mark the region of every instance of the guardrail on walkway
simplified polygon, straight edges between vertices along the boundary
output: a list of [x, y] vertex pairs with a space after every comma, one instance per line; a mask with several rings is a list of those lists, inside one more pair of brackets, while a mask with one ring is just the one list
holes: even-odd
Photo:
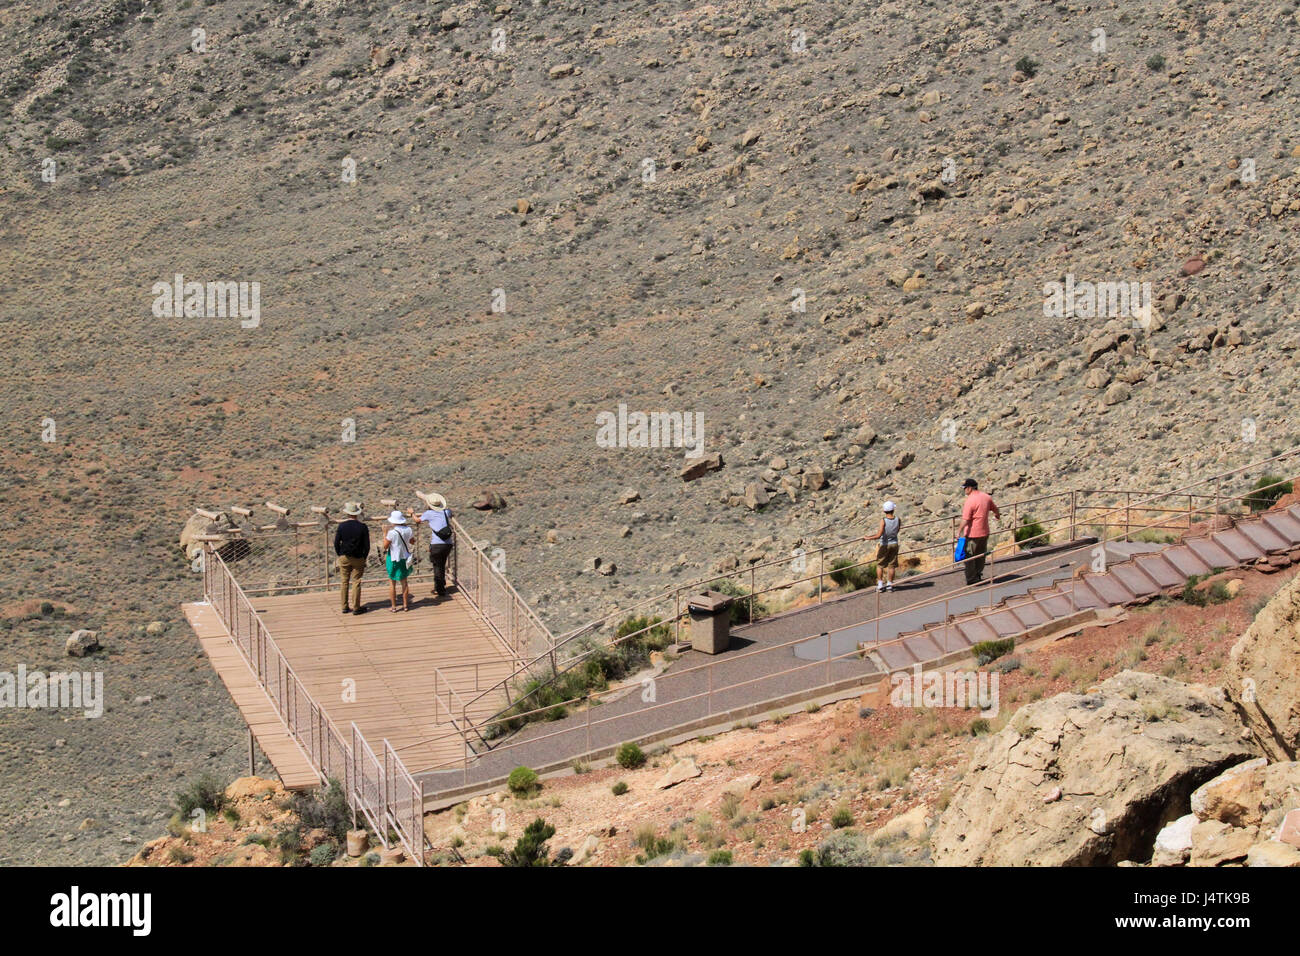
[[453, 517], [451, 521], [455, 545], [449, 567], [458, 588], [474, 606], [517, 663], [521, 665], [537, 652], [553, 655], [556, 640], [552, 633], [509, 583], [493, 561]]
[[[1013, 516], [1020, 513], [1020, 507], [1053, 499], [1069, 500], [1068, 508], [1047, 517], [1049, 535], [1052, 527], [1068, 528], [1072, 541], [1079, 527], [1085, 524], [1101, 530], [1094, 548], [1110, 541], [1129, 540], [1135, 527], [1170, 528], [1166, 514], [1178, 514], [1185, 518], [1185, 529], [1180, 522], [1178, 530], [1188, 530], [1193, 527], [1193, 518], [1220, 516], [1225, 501], [1242, 502], [1242, 494], [1223, 496], [1222, 486], [1225, 479], [1233, 478], [1297, 456], [1300, 452], [1298, 447], [1272, 457], [1167, 492], [1145, 493], [1129, 491], [1104, 491], [1090, 490], [1061, 492], [1015, 502], [1003, 507], [1004, 512], [1011, 508]], [[511, 706], [475, 723], [469, 717], [469, 710], [486, 695], [500, 690], [502, 686], [535, 672], [534, 667], [545, 659], [544, 654], [462, 705], [462, 719], [459, 725], [466, 740], [466, 765], [477, 756], [467, 742], [471, 736], [481, 740], [499, 736], [491, 728], [510, 726], [520, 719], [539, 714], [554, 713], [558, 708], [587, 701], [590, 696], [569, 701], [549, 704], [526, 711], [520, 709], [523, 701], [537, 690], [515, 700]], [[650, 623], [641, 628], [576, 654], [564, 661], [565, 669], [581, 663], [586, 657], [642, 635], [654, 627], [669, 623], [680, 628], [682, 596], [701, 584], [718, 580], [720, 575], [684, 587], [669, 595], [638, 604], [575, 630], [556, 643], [549, 656], [551, 676], [558, 676], [554, 652], [585, 633], [593, 633], [616, 617], [635, 615], [645, 616], [656, 605], [663, 606], [668, 599], [676, 602], [672, 618]], [[993, 596], [996, 574], [996, 549], [990, 546], [987, 582], [970, 585], [936, 598], [891, 611], [883, 618], [944, 604], [944, 621], [951, 617], [948, 610], [953, 600], [986, 591], [990, 608], [994, 606]], [[1123, 503], [1098, 506], [1087, 504], [1088, 495], [1123, 496]], [[1019, 566], [1018, 573], [1026, 576], [1049, 565], [1054, 559]], [[711, 698], [713, 669], [726, 662], [716, 659], [702, 666], [708, 669]], [[784, 648], [826, 635], [813, 634], [800, 637], [780, 646]], [[932, 525], [952, 522], [952, 515], [922, 523]], [[779, 673], [787, 673], [822, 664], [817, 662], [812, 665], [797, 665]], [[1186, 508], [1165, 507], [1169, 502], [1186, 499]], [[1013, 539], [1017, 525], [996, 533]], [[1213, 495], [1199, 493], [1192, 490], [1212, 485], [1215, 489]], [[1155, 514], [1157, 522], [1152, 526], [1140, 519]], [[1200, 508], [1195, 505], [1200, 500], [1210, 500], [1211, 508]], [[514, 744], [492, 746], [493, 753]], [[1121, 529], [1107, 538], [1105, 531], [1112, 528]], [[783, 586], [787, 588], [810, 578], [803, 578]], [[756, 680], [766, 680], [778, 674], [768, 674]], [[865, 539], [855, 538], [846, 543], [860, 543]], [[877, 607], [877, 625], [882, 618]], [[661, 685], [666, 675], [657, 678]], [[951, 570], [950, 563], [941, 570]], [[761, 653], [777, 648], [766, 648]]]
[[[325, 590], [338, 583], [332, 535], [338, 520], [322, 513], [316, 519], [295, 523], [284, 521], [268, 528], [238, 528], [226, 533], [198, 538], [238, 565], [246, 594], [277, 594]], [[515, 590], [493, 560], [454, 517], [452, 548], [447, 564], [447, 582], [463, 594], [516, 665], [520, 666], [536, 655], [549, 656], [555, 645], [554, 635]], [[426, 526], [417, 523], [411, 550], [418, 563], [409, 581], [423, 583], [433, 580], [426, 553], [429, 542]], [[370, 557], [362, 585], [387, 585], [382, 563]], [[369, 518], [372, 546], [381, 540], [383, 518]]]
[[355, 814], [360, 813], [388, 847], [390, 826], [416, 865], [423, 865], [423, 788], [402, 763], [386, 739], [382, 741], [383, 760], [382, 764], [354, 723], [349, 737], [344, 737], [298, 678], [218, 551], [210, 546], [203, 553], [204, 593], [292, 736], [298, 742], [325, 784], [334, 779], [341, 785]]

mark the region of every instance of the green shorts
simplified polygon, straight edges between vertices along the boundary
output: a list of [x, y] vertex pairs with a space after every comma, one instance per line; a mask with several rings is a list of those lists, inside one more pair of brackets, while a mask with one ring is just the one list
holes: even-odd
[[396, 561], [391, 558], [391, 556], [386, 556], [386, 566], [387, 574], [390, 580], [395, 582], [404, 580], [410, 575], [410, 568], [407, 561], [402, 560]]

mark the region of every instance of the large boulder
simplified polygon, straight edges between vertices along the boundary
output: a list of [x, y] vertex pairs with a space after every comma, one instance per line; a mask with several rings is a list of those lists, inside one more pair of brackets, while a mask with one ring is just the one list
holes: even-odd
[[1231, 650], [1226, 690], [1262, 751], [1274, 761], [1295, 761], [1300, 743], [1300, 579], [1299, 575], [1278, 591]]
[[1150, 857], [1160, 827], [1186, 813], [1190, 792], [1228, 768], [1258, 753], [1221, 689], [1183, 683], [1152, 674], [1125, 671], [1102, 683], [1094, 694], [1062, 694], [1021, 708], [1001, 732], [984, 739], [973, 754], [971, 767], [935, 829], [932, 840], [933, 861], [941, 865], [1103, 865]]
[[179, 545], [184, 551], [187, 559], [191, 561], [202, 551], [204, 545], [195, 538], [205, 535], [216, 535], [230, 530], [235, 527], [229, 517], [224, 512], [219, 514], [217, 520], [213, 521], [203, 515], [197, 513], [190, 517], [180, 532]]

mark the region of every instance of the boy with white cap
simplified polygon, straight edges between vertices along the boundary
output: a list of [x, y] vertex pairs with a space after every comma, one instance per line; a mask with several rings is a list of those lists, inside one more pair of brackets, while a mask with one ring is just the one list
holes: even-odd
[[892, 591], [894, 578], [898, 563], [900, 519], [895, 516], [895, 504], [891, 501], [886, 501], [883, 506], [884, 513], [878, 533], [879, 544], [876, 557], [878, 579], [877, 591]]
[[390, 581], [390, 593], [391, 611], [397, 613], [397, 582], [401, 581], [403, 600], [403, 611], [409, 611], [410, 598], [409, 581], [414, 533], [412, 528], [408, 526], [405, 514], [399, 510], [393, 510], [386, 521], [390, 527], [384, 535], [384, 540], [388, 547], [385, 559], [386, 570]]

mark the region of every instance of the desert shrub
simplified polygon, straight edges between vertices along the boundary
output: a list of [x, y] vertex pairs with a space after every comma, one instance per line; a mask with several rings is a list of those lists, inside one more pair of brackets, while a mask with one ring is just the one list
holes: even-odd
[[616, 753], [616, 762], [625, 769], [635, 769], [641, 767], [646, 761], [646, 756], [640, 747], [634, 742], [626, 742], [619, 747]]
[[853, 823], [853, 816], [851, 810], [845, 806], [840, 806], [831, 814], [830, 823], [834, 829], [842, 829], [849, 826]]
[[998, 640], [979, 642], [973, 645], [972, 650], [976, 660], [977, 666], [983, 666], [1008, 653], [1014, 649], [1015, 643], [1014, 638], [1006, 638]]
[[991, 731], [991, 725], [989, 720], [985, 718], [976, 718], [969, 726], [969, 734], [976, 737], [986, 735]]
[[1036, 75], [1039, 65], [1039, 62], [1026, 55], [1019, 58], [1014, 65], [1016, 70], [1028, 77], [1032, 77]]
[[525, 766], [520, 766], [512, 770], [507, 781], [507, 786], [510, 791], [518, 796], [527, 796], [540, 789], [540, 782], [537, 774], [531, 769]]
[[527, 826], [512, 850], [501, 853], [498, 858], [503, 866], [518, 867], [539, 867], [556, 865], [549, 857], [549, 851], [546, 843], [555, 834], [555, 828], [539, 817]]
[[709, 854], [707, 861], [707, 866], [732, 866], [733, 858], [731, 851], [723, 849], [718, 849]]
[[1196, 586], [1210, 575], [1194, 575], [1185, 582], [1180, 598], [1187, 604], [1198, 607], [1204, 607], [1223, 603], [1231, 599], [1224, 582], [1216, 582], [1206, 589], [1200, 589]]
[[617, 781], [611, 788], [611, 792], [616, 796], [620, 796], [626, 794], [628, 791], [628, 785], [623, 781]]
[[168, 858], [170, 862], [181, 864], [185, 864], [193, 861], [194, 855], [182, 846], [171, 846], [168, 851]]
[[1022, 662], [1018, 656], [1012, 656], [1006, 658], [998, 663], [995, 669], [1001, 673], [1005, 674], [1020, 669]]
[[1280, 476], [1272, 475], [1265, 475], [1255, 482], [1248, 493], [1242, 498], [1242, 502], [1253, 512], [1264, 511], [1271, 507], [1284, 495], [1292, 493], [1292, 482], [1283, 480]]
[[725, 594], [734, 598], [730, 610], [732, 624], [744, 624], [767, 615], [768, 610], [761, 600], [755, 598], [753, 602], [753, 612], [751, 617], [749, 591], [732, 579], [717, 579], [708, 585], [709, 589]]
[[668, 837], [660, 837], [652, 825], [646, 824], [637, 830], [634, 840], [635, 845], [641, 848], [645, 852], [637, 855], [636, 860], [637, 864], [643, 864], [656, 857], [669, 855], [678, 848], [678, 841]]
[[1013, 530], [1014, 539], [1022, 551], [1034, 547], [1050, 543], [1050, 537], [1045, 528], [1029, 515], [1024, 515], [1019, 526]]
[[832, 561], [829, 575], [835, 584], [845, 590], [852, 592], [875, 584], [878, 576], [877, 568], [874, 562], [863, 565], [857, 565], [851, 558], [837, 558]]
[[326, 842], [318, 845], [311, 850], [309, 854], [309, 861], [311, 865], [319, 867], [328, 866], [333, 862], [337, 854], [337, 847], [332, 842]]
[[581, 700], [593, 692], [606, 689], [611, 681], [617, 680], [648, 664], [651, 652], [662, 650], [672, 643], [672, 628], [661, 617], [628, 617], [617, 626], [611, 643], [602, 643], [595, 637], [575, 642], [572, 663], [558, 673], [531, 677], [515, 687], [515, 703], [483, 734], [486, 739], [495, 739], [532, 721], [554, 721], [568, 716], [567, 702]]
[[1145, 63], [1148, 69], [1154, 72], [1159, 72], [1163, 70], [1166, 64], [1165, 58], [1161, 54], [1157, 53], [1150, 56]]
[[842, 830], [832, 834], [814, 850], [804, 850], [800, 856], [800, 865], [807, 867], [858, 867], [871, 866], [876, 862], [871, 848], [867, 840], [853, 831]]
[[183, 817], [190, 817], [195, 809], [199, 809], [209, 814], [217, 814], [225, 804], [224, 788], [217, 777], [210, 772], [204, 772], [187, 788], [177, 793], [174, 798], [174, 805]]
[[295, 792], [291, 797], [289, 807], [298, 817], [300, 827], [305, 830], [322, 829], [329, 833], [340, 844], [346, 840], [346, 835], [352, 825], [352, 811], [342, 787], [336, 779], [331, 778], [327, 787], [322, 791]]

